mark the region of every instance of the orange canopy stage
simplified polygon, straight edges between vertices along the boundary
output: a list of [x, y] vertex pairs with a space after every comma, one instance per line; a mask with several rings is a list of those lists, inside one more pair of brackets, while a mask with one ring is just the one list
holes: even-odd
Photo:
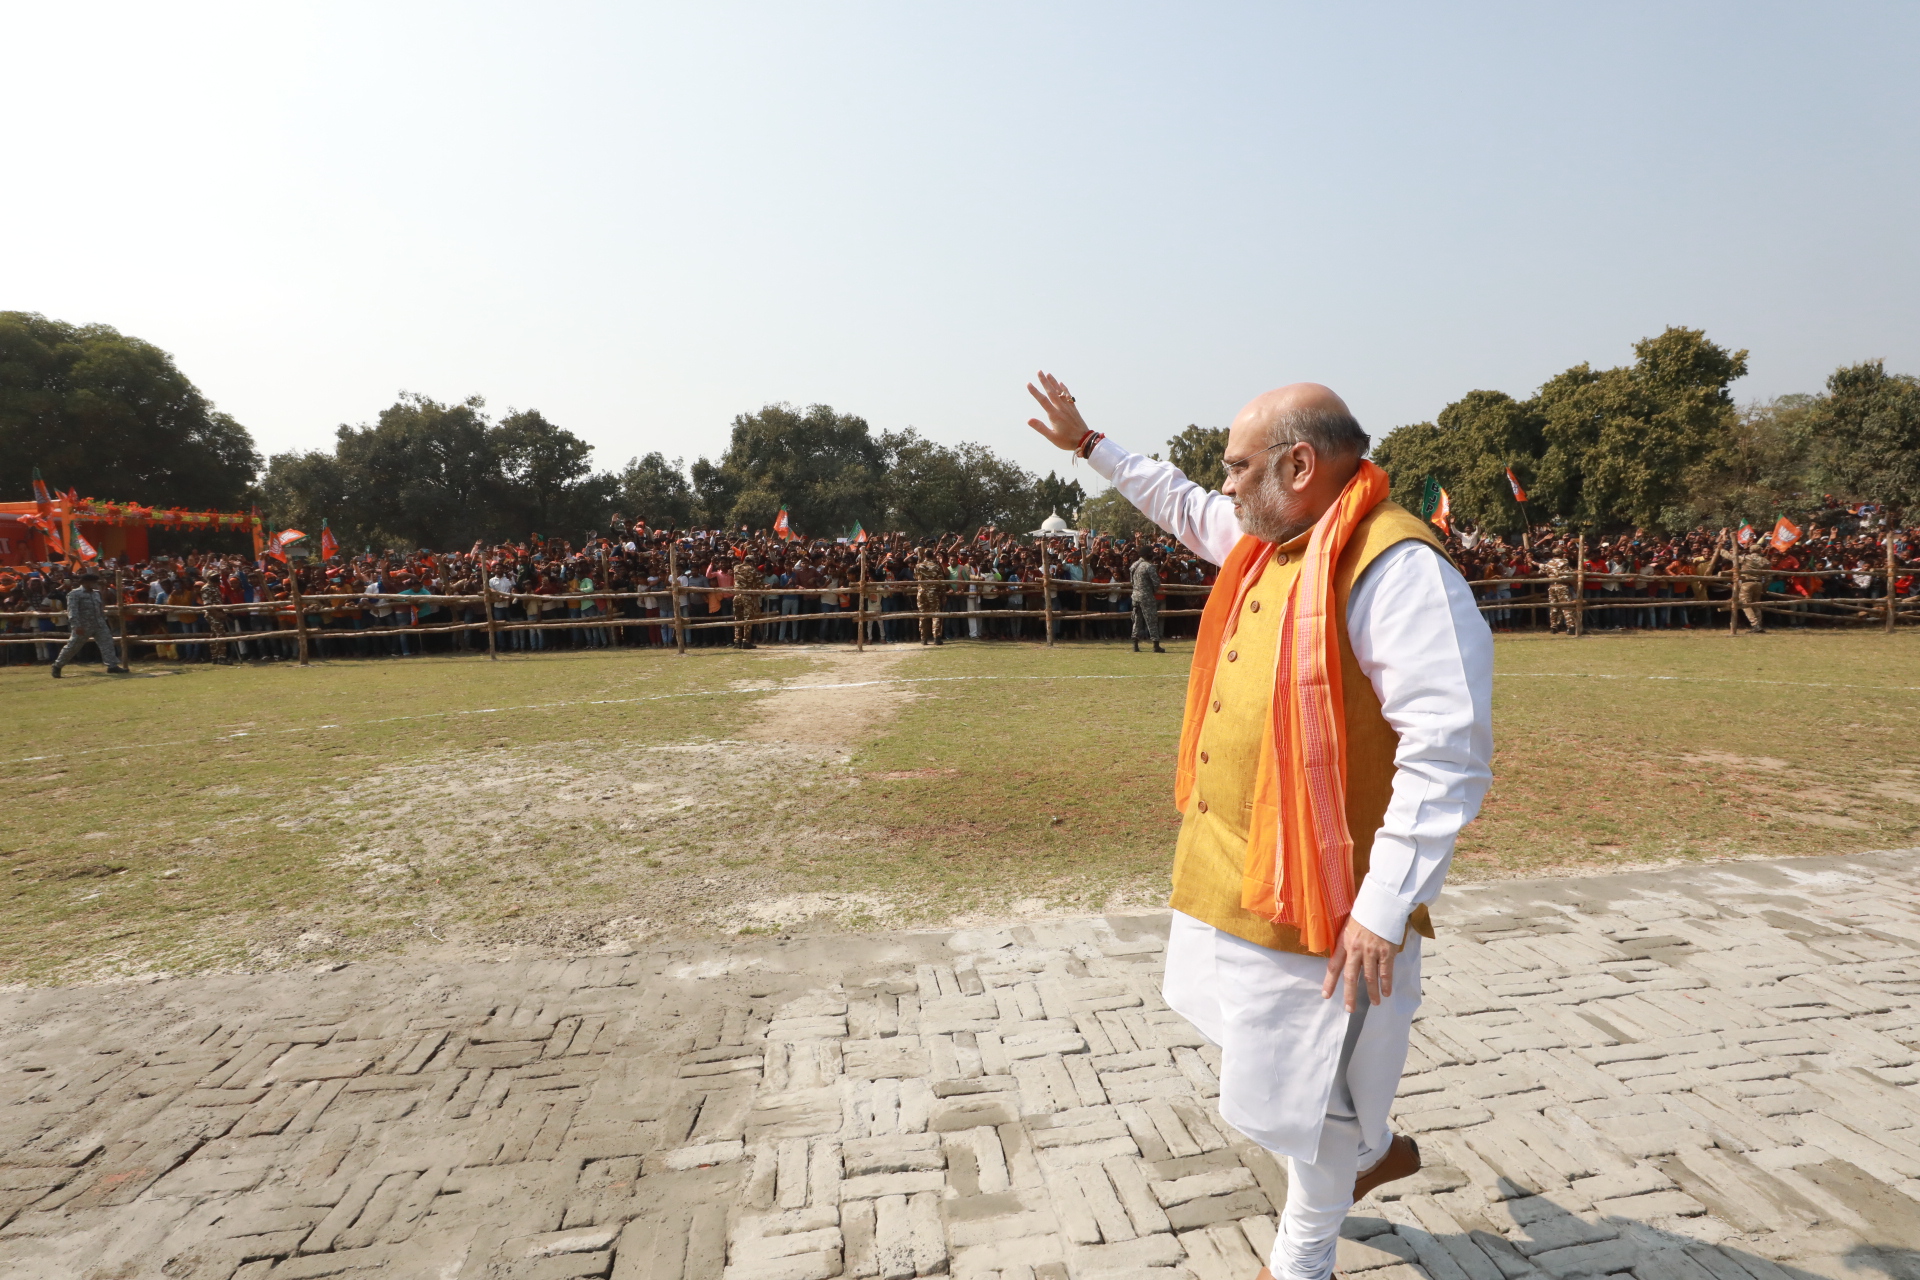
[[[0, 564], [22, 565], [71, 558], [75, 564], [85, 557], [74, 534], [91, 546], [101, 559], [114, 558], [124, 563], [147, 560], [149, 528], [251, 533], [258, 547], [262, 526], [258, 514], [143, 507], [133, 503], [112, 503], [69, 496], [56, 496], [49, 502], [0, 502]], [[45, 530], [34, 525], [41, 521], [54, 527], [54, 536], [67, 550], [67, 556], [56, 555]]]

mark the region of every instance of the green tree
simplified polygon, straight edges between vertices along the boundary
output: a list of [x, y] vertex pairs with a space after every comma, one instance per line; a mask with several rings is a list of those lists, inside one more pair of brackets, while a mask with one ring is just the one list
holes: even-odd
[[1560, 513], [1581, 527], [1595, 529], [1619, 522], [1639, 527], [1682, 528], [1694, 523], [1688, 488], [1699, 480], [1699, 468], [1722, 466], [1721, 453], [1737, 416], [1727, 387], [1747, 371], [1745, 350], [1730, 352], [1707, 340], [1702, 331], [1670, 327], [1659, 336], [1635, 343], [1636, 364], [1596, 373], [1583, 364], [1550, 381], [1536, 397], [1546, 447], [1538, 467], [1545, 498]]
[[314, 450], [273, 455], [261, 484], [261, 506], [266, 519], [277, 527], [295, 527], [317, 537], [322, 520], [328, 521], [343, 550], [357, 551], [372, 535], [364, 523], [355, 477], [334, 452]]
[[1744, 521], [1763, 522], [1781, 511], [1805, 506], [1809, 496], [1833, 484], [1823, 473], [1816, 433], [1821, 397], [1793, 393], [1750, 405], [1738, 413], [1714, 459], [1697, 467], [1690, 477], [1688, 503], [1695, 522], [1731, 527]]
[[607, 515], [620, 483], [616, 477], [591, 472], [591, 446], [575, 434], [551, 423], [535, 409], [511, 413], [489, 432], [503, 491], [501, 516], [529, 530], [573, 536], [597, 527]]
[[1524, 486], [1530, 484], [1534, 461], [1541, 451], [1541, 420], [1529, 407], [1498, 391], [1477, 390], [1443, 409], [1436, 423], [1417, 424], [1391, 432], [1373, 451], [1374, 460], [1389, 472], [1395, 502], [1418, 512], [1425, 478], [1433, 475], [1448, 489], [1455, 517], [1492, 531], [1517, 531], [1526, 522], [1505, 475], [1511, 465]]
[[1218, 490], [1225, 480], [1224, 457], [1228, 433], [1227, 428], [1203, 428], [1191, 424], [1167, 442], [1168, 458], [1189, 479], [1209, 490]]
[[1490, 529], [1517, 528], [1521, 517], [1504, 479], [1510, 464], [1529, 491], [1529, 514], [1554, 514], [1587, 529], [1619, 524], [1665, 528], [1686, 527], [1697, 519], [1698, 491], [1706, 479], [1725, 466], [1738, 418], [1727, 387], [1746, 372], [1746, 351], [1731, 352], [1709, 341], [1702, 331], [1672, 327], [1635, 345], [1635, 364], [1603, 371], [1581, 364], [1550, 379], [1529, 401], [1517, 402], [1499, 391], [1477, 391], [1445, 408], [1435, 422], [1397, 428], [1382, 440], [1372, 455], [1391, 475], [1395, 499], [1413, 506], [1420, 486], [1430, 474], [1447, 487], [1457, 516]]
[[1104, 535], [1123, 537], [1140, 536], [1153, 536], [1159, 532], [1158, 528], [1116, 489], [1109, 488], [1085, 500], [1079, 507], [1079, 524]]
[[417, 393], [403, 393], [394, 405], [381, 412], [375, 424], [356, 428], [343, 425], [337, 430], [336, 454], [354, 481], [355, 490], [347, 518], [375, 545], [394, 547], [445, 546], [504, 536], [525, 536], [526, 529], [509, 530], [498, 517], [501, 495], [498, 465], [481, 396], [445, 405]]
[[345, 546], [441, 547], [484, 541], [519, 540], [534, 532], [575, 538], [600, 524], [610, 511], [620, 482], [614, 476], [591, 473], [587, 443], [532, 410], [513, 413], [496, 425], [488, 420], [481, 397], [445, 404], [414, 393], [404, 393], [370, 425], [338, 427], [333, 450], [275, 455], [263, 485], [270, 520], [306, 528], [327, 517]]
[[1910, 512], [1920, 507], [1920, 379], [1908, 374], [1888, 374], [1881, 359], [1837, 369], [1828, 379], [1826, 396], [1813, 413], [1813, 430], [1822, 444], [1822, 458], [1836, 481], [1853, 496]]
[[1046, 477], [1032, 484], [1033, 501], [1031, 511], [1036, 517], [1036, 523], [1024, 526], [1029, 529], [1038, 527], [1038, 521], [1057, 511], [1070, 522], [1077, 521], [1079, 510], [1085, 502], [1085, 491], [1078, 480], [1061, 479], [1051, 470]]
[[618, 499], [623, 516], [644, 520], [651, 529], [675, 529], [695, 527], [695, 501], [682, 458], [669, 461], [658, 451], [630, 460], [620, 474]]
[[706, 518], [719, 524], [767, 529], [783, 504], [795, 528], [812, 535], [837, 534], [859, 521], [873, 523], [884, 505], [885, 448], [864, 419], [815, 404], [800, 412], [783, 403], [735, 418], [728, 447], [717, 463], [701, 458], [692, 467], [693, 484]]
[[954, 533], [970, 534], [987, 525], [1010, 529], [1025, 517], [1035, 503], [1033, 476], [979, 443], [945, 446], [908, 429], [881, 437], [885, 467], [885, 526], [925, 537]]
[[261, 462], [247, 429], [214, 407], [159, 348], [104, 325], [74, 326], [32, 312], [0, 312], [0, 492], [17, 501], [29, 497], [31, 473], [37, 465], [50, 484], [86, 496], [156, 505], [233, 510], [247, 506]]

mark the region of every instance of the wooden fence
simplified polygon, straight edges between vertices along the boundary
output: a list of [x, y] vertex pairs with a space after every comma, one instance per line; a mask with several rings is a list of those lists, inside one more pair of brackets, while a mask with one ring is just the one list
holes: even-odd
[[[158, 604], [122, 598], [108, 610], [125, 659], [133, 658], [132, 646], [208, 645], [292, 639], [301, 665], [310, 662], [317, 640], [485, 632], [489, 657], [497, 658], [503, 636], [514, 632], [659, 627], [671, 632], [676, 649], [684, 654], [688, 631], [775, 626], [791, 620], [852, 622], [857, 647], [864, 649], [869, 628], [884, 621], [1040, 618], [1049, 648], [1059, 624], [1075, 621], [1118, 621], [1127, 615], [1111, 609], [1066, 609], [1055, 604], [1063, 595], [1085, 597], [1129, 592], [1126, 583], [1096, 583], [1045, 574], [1036, 581], [870, 580], [862, 577], [837, 588], [748, 588], [665, 586], [643, 591], [597, 591], [575, 594], [499, 593], [485, 585], [479, 594], [303, 594], [293, 578], [289, 595], [266, 602], [215, 605]], [[1684, 609], [1727, 610], [1729, 635], [1737, 632], [1743, 610], [1750, 606], [1765, 615], [1879, 626], [1891, 633], [1900, 621], [1920, 621], [1920, 595], [1897, 598], [1892, 588], [1900, 569], [1889, 555], [1887, 566], [1867, 575], [1886, 584], [1884, 595], [1806, 598], [1790, 592], [1763, 592], [1749, 605], [1740, 603], [1741, 573], [1698, 575], [1591, 574], [1580, 568], [1557, 576], [1474, 580], [1480, 613], [1562, 611], [1571, 616], [1574, 635], [1584, 634], [1588, 615], [1613, 610]], [[855, 607], [800, 614], [765, 611], [747, 619], [725, 609], [695, 612], [696, 600], [745, 596], [852, 598]], [[976, 597], [974, 587], [1000, 598], [1038, 596], [1038, 608], [919, 609], [918, 593], [923, 586], [941, 598]], [[367, 613], [386, 606], [389, 617], [407, 617], [426, 604], [455, 620], [396, 623], [349, 630], [326, 625], [344, 612]], [[0, 633], [0, 645], [59, 644], [66, 638], [64, 630]], [[538, 604], [536, 614], [590, 604], [595, 611], [555, 620], [508, 618], [508, 608]], [[1212, 586], [1167, 583], [1163, 592], [1203, 604]], [[190, 630], [177, 633], [130, 629], [129, 622], [192, 620]], [[0, 612], [0, 621], [58, 622], [63, 612]], [[1626, 589], [1651, 585], [1685, 589], [1687, 594], [1652, 597], [1626, 594]], [[658, 614], [639, 616], [609, 610], [629, 600], [660, 609]], [[1826, 570], [1777, 575], [1798, 578], [1858, 577], [1856, 570]], [[915, 596], [913, 610], [882, 610], [882, 596]], [[1528, 594], [1493, 600], [1480, 588], [1528, 589]], [[1198, 616], [1202, 607], [1161, 608], [1161, 618]], [[1710, 599], [1692, 591], [1695, 586], [1727, 588], [1726, 595]], [[266, 629], [238, 629], [231, 621], [274, 620]], [[1549, 598], [1554, 585], [1568, 587], [1565, 601]], [[224, 633], [211, 631], [209, 619], [228, 621]], [[453, 618], [477, 609], [481, 616]]]

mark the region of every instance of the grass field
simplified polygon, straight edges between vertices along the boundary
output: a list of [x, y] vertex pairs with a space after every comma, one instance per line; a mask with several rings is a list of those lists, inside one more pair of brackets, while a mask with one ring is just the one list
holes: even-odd
[[[577, 946], [689, 933], [893, 923], [1158, 900], [1176, 830], [1169, 785], [1187, 655], [1135, 655], [1123, 645], [952, 646], [930, 651], [615, 652], [230, 668], [148, 666], [128, 680], [75, 671], [56, 685], [40, 669], [0, 668], [0, 757], [10, 781], [0, 922], [0, 981], [47, 980], [206, 967], [257, 967], [428, 946]], [[1534, 874], [1675, 860], [1840, 852], [1920, 842], [1920, 634], [1502, 639], [1497, 649], [1495, 784], [1482, 815], [1461, 840], [1455, 878]]]

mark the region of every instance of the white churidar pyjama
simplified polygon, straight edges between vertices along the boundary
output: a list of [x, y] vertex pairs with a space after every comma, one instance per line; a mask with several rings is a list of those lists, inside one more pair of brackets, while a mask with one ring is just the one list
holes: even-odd
[[1339, 1229], [1351, 1204], [1355, 1174], [1384, 1156], [1391, 1137], [1387, 1118], [1405, 1062], [1412, 1018], [1420, 1002], [1420, 935], [1411, 933], [1395, 964], [1393, 994], [1378, 1006], [1345, 1012], [1343, 993], [1321, 998], [1326, 958], [1271, 950], [1235, 937], [1180, 912], [1173, 912], [1163, 991], [1167, 1004], [1222, 1050], [1220, 1114], [1233, 1128], [1289, 1161], [1289, 1193], [1269, 1268], [1281, 1280], [1324, 1280], [1332, 1271]]

